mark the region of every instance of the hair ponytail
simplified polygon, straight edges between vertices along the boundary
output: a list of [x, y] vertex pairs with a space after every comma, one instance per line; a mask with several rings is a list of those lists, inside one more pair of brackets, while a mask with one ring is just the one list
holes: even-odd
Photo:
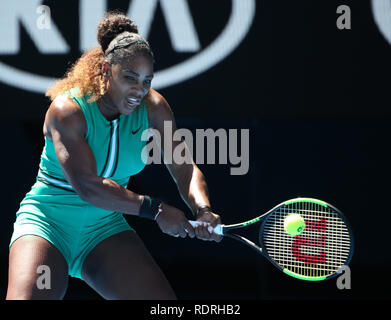
[[58, 81], [51, 87], [47, 90], [46, 94], [52, 101], [59, 95], [75, 87], [80, 89], [79, 96], [91, 95], [89, 102], [95, 101], [105, 93], [105, 88], [101, 73], [101, 68], [104, 57], [101, 47], [96, 47], [85, 52], [73, 65], [66, 73], [64, 77]]

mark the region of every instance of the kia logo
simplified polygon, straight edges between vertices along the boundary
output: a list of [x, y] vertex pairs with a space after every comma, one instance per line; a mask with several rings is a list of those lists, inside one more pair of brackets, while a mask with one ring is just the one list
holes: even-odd
[[374, 20], [379, 29], [379, 30], [388, 43], [391, 44], [391, 1], [389, 0], [372, 0], [371, 3]]
[[[131, 0], [127, 14], [138, 24], [140, 34], [148, 39], [158, 3], [162, 11], [173, 49], [177, 52], [183, 52], [194, 53], [190, 58], [177, 64], [156, 72], [154, 78], [153, 87], [158, 89], [174, 85], [201, 74], [220, 62], [236, 49], [246, 36], [253, 22], [256, 9], [255, 0], [231, 0], [232, 9], [227, 23], [221, 33], [206, 47], [202, 50], [187, 0]], [[62, 34], [67, 30], [62, 30], [52, 21], [46, 21], [46, 25], [51, 26], [45, 28], [45, 20], [50, 19], [50, 10], [56, 9], [42, 5], [43, 0], [16, 1], [12, 0], [0, 0], [0, 55], [18, 55], [20, 51], [20, 29], [22, 24], [41, 56], [67, 54], [72, 50]], [[79, 33], [79, 50], [83, 51], [97, 45], [96, 38], [96, 26], [107, 10], [106, 0], [79, 0]], [[0, 82], [22, 89], [43, 94], [57, 79], [32, 73], [0, 61]]]

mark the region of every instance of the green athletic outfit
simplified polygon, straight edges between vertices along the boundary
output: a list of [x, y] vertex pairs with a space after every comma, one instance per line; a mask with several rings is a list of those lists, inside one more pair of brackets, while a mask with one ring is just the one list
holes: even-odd
[[[94, 206], [82, 200], [65, 178], [55, 153], [53, 142], [45, 137], [45, 144], [42, 153], [36, 182], [22, 201], [16, 215], [13, 234], [10, 243], [10, 247], [15, 240], [24, 235], [37, 235], [47, 240], [60, 250], [68, 264], [69, 275], [82, 279], [81, 272], [84, 260], [90, 251], [100, 242], [110, 236], [125, 230], [132, 230], [121, 213], [108, 211]], [[108, 121], [100, 111], [96, 103], [88, 103], [88, 97], [77, 97], [78, 88], [65, 92], [79, 105], [84, 115], [87, 125], [87, 131], [85, 138], [95, 156], [98, 175], [112, 180], [126, 188], [130, 177], [141, 171], [145, 166], [147, 154], [143, 150], [146, 142], [141, 140], [141, 133], [148, 128], [148, 120], [146, 107], [143, 103], [135, 109], [130, 115], [123, 115], [112, 121]]]

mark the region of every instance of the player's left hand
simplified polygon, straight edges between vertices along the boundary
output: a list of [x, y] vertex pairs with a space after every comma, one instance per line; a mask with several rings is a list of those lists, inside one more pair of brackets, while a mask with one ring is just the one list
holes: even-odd
[[222, 236], [208, 230], [211, 226], [213, 229], [216, 225], [221, 224], [221, 220], [219, 215], [214, 213], [208, 208], [204, 208], [199, 211], [196, 218], [196, 221], [206, 222], [211, 225], [209, 226], [207, 225], [205, 226], [202, 224], [194, 228], [196, 237], [199, 239], [207, 241], [214, 241], [219, 242], [222, 240]]

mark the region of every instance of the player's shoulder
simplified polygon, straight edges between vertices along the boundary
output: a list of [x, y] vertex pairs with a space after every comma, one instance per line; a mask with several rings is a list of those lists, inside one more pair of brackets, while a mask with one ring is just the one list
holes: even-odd
[[147, 96], [144, 99], [144, 101], [148, 111], [148, 115], [150, 119], [163, 118], [165, 119], [172, 118], [172, 111], [167, 101], [162, 94], [161, 94], [157, 91], [153, 89], [151, 89]]
[[146, 102], [147, 107], [152, 108], [158, 109], [161, 108], [170, 108], [168, 103], [167, 101], [162, 94], [155, 90], [151, 88], [149, 92], [144, 99], [145, 104]]
[[78, 114], [82, 112], [80, 106], [70, 97], [66, 95], [58, 95], [52, 102], [50, 106], [48, 111], [55, 113], [64, 117], [65, 117]]
[[66, 95], [60, 95], [54, 99], [50, 105], [45, 118], [45, 124], [49, 127], [47, 128], [55, 127], [59, 129], [62, 128], [72, 128], [76, 130], [80, 129], [81, 131], [85, 132], [85, 120], [84, 115], [79, 105], [70, 97]]
[[79, 105], [70, 97], [66, 95], [58, 95], [52, 102], [49, 107], [47, 114], [47, 118], [53, 121], [80, 121], [84, 120], [84, 116], [82, 111]]

